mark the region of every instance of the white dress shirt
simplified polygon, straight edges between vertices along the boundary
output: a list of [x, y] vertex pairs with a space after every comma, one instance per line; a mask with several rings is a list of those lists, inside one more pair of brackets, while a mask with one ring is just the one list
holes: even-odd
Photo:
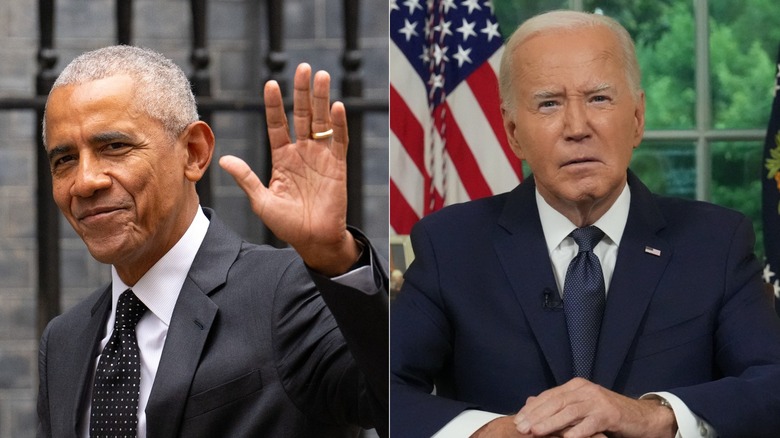
[[[121, 293], [130, 288], [149, 310], [145, 313], [136, 326], [136, 334], [141, 360], [137, 438], [146, 438], [146, 418], [145, 411], [152, 388], [161, 357], [171, 319], [179, 294], [196, 255], [208, 231], [209, 220], [199, 207], [196, 214], [188, 229], [178, 242], [132, 286], [124, 284], [112, 265], [112, 305], [110, 314], [105, 327], [105, 335], [100, 342], [99, 351], [103, 351], [113, 332], [116, 304]], [[370, 253], [370, 264], [332, 279], [337, 282], [367, 292], [374, 290], [373, 279], [373, 253]], [[89, 430], [93, 382], [90, 382], [87, 392], [89, 402], [83, 414], [79, 437], [89, 438]], [[101, 355], [97, 356], [93, 369], [97, 367]]]
[[[536, 200], [542, 227], [559, 292], [562, 296], [566, 272], [571, 261], [578, 254], [578, 246], [569, 234], [578, 227], [546, 202], [537, 189]], [[605, 236], [592, 250], [599, 259], [602, 267], [607, 295], [617, 259], [619, 245], [627, 222], [631, 196], [627, 183], [622, 192], [607, 212], [593, 224], [603, 231]], [[643, 397], [655, 395], [668, 401], [672, 407], [678, 426], [677, 438], [691, 438], [698, 437], [713, 438], [717, 435], [711, 426], [697, 416], [678, 398], [672, 394], [663, 392], [645, 394]], [[433, 438], [459, 438], [468, 437], [487, 423], [504, 415], [476, 410], [466, 410], [454, 418], [435, 434]]]
[[[137, 438], [146, 438], [146, 419], [145, 410], [156, 374], [173, 311], [180, 292], [196, 254], [208, 230], [209, 220], [199, 207], [191, 225], [179, 241], [131, 287], [120, 279], [114, 267], [112, 267], [112, 309], [106, 325], [105, 335], [101, 341], [99, 351], [103, 350], [113, 331], [117, 301], [122, 292], [131, 288], [135, 294], [149, 309], [140, 320], [135, 328], [138, 342], [141, 362]], [[89, 438], [92, 383], [87, 390], [89, 403], [84, 413], [80, 437]], [[101, 356], [97, 356], [94, 365], [95, 369]]]

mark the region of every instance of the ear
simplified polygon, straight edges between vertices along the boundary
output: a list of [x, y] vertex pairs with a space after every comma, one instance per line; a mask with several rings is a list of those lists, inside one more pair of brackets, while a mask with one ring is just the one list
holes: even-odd
[[643, 137], [645, 126], [645, 96], [644, 91], [641, 91], [637, 99], [635, 111], [635, 127], [633, 147], [637, 148], [641, 142]]
[[214, 135], [209, 125], [202, 121], [197, 121], [190, 124], [182, 134], [181, 141], [185, 142], [187, 149], [187, 160], [185, 170], [185, 175], [190, 181], [195, 182], [199, 181], [203, 176], [209, 165], [213, 155], [215, 140]]
[[514, 119], [514, 111], [507, 109], [505, 105], [502, 103], [501, 108], [502, 121], [509, 145], [514, 153], [519, 159], [524, 160], [524, 155], [521, 147], [516, 138], [517, 125]]

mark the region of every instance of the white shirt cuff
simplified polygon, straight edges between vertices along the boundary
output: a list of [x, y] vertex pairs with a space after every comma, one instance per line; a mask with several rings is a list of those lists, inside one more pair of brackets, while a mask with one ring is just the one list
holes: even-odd
[[435, 434], [431, 438], [467, 438], [483, 426], [493, 420], [504, 415], [494, 413], [476, 410], [465, 410], [454, 418]]
[[683, 401], [673, 394], [668, 392], [654, 392], [643, 395], [640, 399], [652, 395], [662, 398], [668, 402], [674, 413], [678, 428], [676, 438], [717, 438], [717, 433], [710, 424], [693, 413]]
[[354, 288], [365, 293], [369, 294], [376, 289], [373, 276], [373, 266], [369, 265], [366, 265], [333, 278], [331, 280], [342, 285]]
[[[369, 263], [365, 265], [330, 279], [339, 284], [353, 288], [366, 294], [371, 295], [376, 292], [377, 288], [374, 278], [374, 268], [375, 262], [373, 252], [369, 245], [365, 245], [361, 251], [368, 251], [369, 259]], [[364, 255], [361, 252], [361, 257]]]

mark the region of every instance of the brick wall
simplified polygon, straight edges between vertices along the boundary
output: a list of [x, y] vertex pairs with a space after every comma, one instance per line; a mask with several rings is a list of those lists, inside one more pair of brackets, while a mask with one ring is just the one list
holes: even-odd
[[[37, 339], [35, 318], [37, 277], [35, 229], [35, 116], [30, 110], [0, 111], [0, 438], [34, 437], [36, 424], [35, 403], [37, 387]], [[212, 95], [224, 97], [259, 96], [267, 70], [264, 63], [267, 41], [265, 2], [250, 0], [210, 0], [209, 4], [208, 45], [211, 61]], [[295, 66], [303, 60], [331, 72], [337, 89], [341, 76], [342, 34], [342, 2], [338, 0], [287, 0], [284, 5], [286, 27], [284, 48], [289, 60], [284, 77], [291, 79]], [[0, 3], [0, 96], [28, 97], [34, 94], [38, 24], [37, 3], [26, 0], [5, 0]], [[58, 0], [56, 10], [56, 47], [59, 57], [58, 70], [80, 52], [114, 43], [114, 0]], [[190, 72], [190, 8], [187, 0], [135, 0], [134, 5], [134, 43], [162, 51]], [[364, 121], [364, 228], [380, 250], [386, 253], [388, 224], [387, 169], [388, 120], [386, 114], [370, 113]], [[380, 0], [362, 1], [360, 25], [362, 65], [366, 96], [386, 98], [388, 78], [387, 57], [387, 3]], [[62, 223], [62, 308], [66, 309], [109, 278], [108, 267], [93, 261], [64, 219]], [[261, 170], [265, 154], [257, 139], [261, 135], [259, 115], [244, 113], [216, 113], [212, 123], [217, 139], [216, 156], [232, 153], [249, 159], [257, 170]], [[225, 173], [213, 166], [215, 209], [241, 234], [254, 241], [261, 235], [252, 217], [243, 194]]]

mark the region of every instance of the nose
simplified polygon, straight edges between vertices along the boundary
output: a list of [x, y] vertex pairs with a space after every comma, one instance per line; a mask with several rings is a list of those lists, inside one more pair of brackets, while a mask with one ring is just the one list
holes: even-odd
[[87, 154], [82, 154], [79, 158], [79, 163], [76, 172], [75, 180], [71, 188], [71, 195], [84, 198], [92, 196], [97, 192], [111, 186], [111, 177], [106, 172], [106, 164], [100, 160]]
[[586, 103], [579, 99], [571, 99], [566, 103], [564, 114], [564, 136], [567, 141], [579, 142], [590, 137], [590, 133], [588, 119]]

